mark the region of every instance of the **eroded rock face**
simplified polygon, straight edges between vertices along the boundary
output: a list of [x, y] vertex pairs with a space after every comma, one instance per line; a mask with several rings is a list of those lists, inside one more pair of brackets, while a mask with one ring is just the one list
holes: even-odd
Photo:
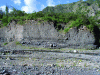
[[52, 39], [50, 40], [57, 39], [58, 39], [58, 33], [56, 29], [55, 31], [54, 24], [52, 22], [48, 23], [49, 22], [39, 23], [35, 21], [31, 21], [34, 23], [31, 23], [27, 25], [28, 24], [24, 25], [23, 30], [23, 36], [24, 38], [37, 39], [45, 39], [43, 40], [50, 39], [48, 40]]
[[57, 44], [61, 43], [65, 45], [64, 46], [68, 47], [77, 48], [87, 48], [91, 49], [92, 48], [96, 48], [95, 44], [94, 46], [95, 39], [93, 34], [84, 26], [83, 26], [78, 29], [76, 27], [69, 30], [70, 31], [62, 36], [62, 34], [58, 32], [57, 31], [54, 26], [54, 23], [52, 22], [46, 22], [40, 23], [36, 21], [32, 20], [23, 25], [19, 25], [14, 22], [13, 20], [12, 24], [11, 22], [8, 27], [3, 27], [5, 28], [0, 29], [0, 43], [2, 38], [7, 40], [2, 40], [5, 41], [9, 42], [14, 41], [20, 41], [24, 40], [23, 41], [27, 40], [28, 41], [33, 41], [31, 42], [35, 41], [36, 43], [36, 41], [45, 42], [43, 41], [48, 42], [57, 42]]
[[2, 40], [3, 41], [11, 42], [12, 41], [16, 40], [20, 41], [21, 39], [22, 37], [23, 39], [23, 34], [22, 36], [23, 30], [23, 26], [19, 25], [15, 25], [17, 24], [13, 21], [13, 22], [9, 24], [10, 25], [1, 29], [0, 30], [0, 37]]
[[67, 39], [66, 41], [69, 47], [72, 47], [73, 45], [73, 48], [85, 48], [89, 49], [92, 48], [96, 48], [96, 45], [94, 45], [95, 41], [95, 37], [94, 36], [86, 27], [87, 26], [81, 26], [78, 30], [76, 27], [69, 30], [68, 34], [67, 32], [65, 36]]

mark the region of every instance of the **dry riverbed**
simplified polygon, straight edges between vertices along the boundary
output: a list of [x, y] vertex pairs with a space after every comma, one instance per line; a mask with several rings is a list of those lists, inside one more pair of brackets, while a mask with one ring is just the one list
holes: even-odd
[[32, 49], [28, 50], [30, 49], [22, 50], [12, 50], [12, 52], [10, 52], [6, 50], [5, 49], [2, 53], [1, 51], [0, 58], [0, 73], [1, 75], [5, 74], [12, 75], [100, 75], [100, 53], [99, 55], [100, 51], [98, 50], [84, 50], [74, 49], [70, 49], [64, 48], [66, 49], [52, 49], [48, 50], [44, 49], [45, 50], [41, 49], [38, 50], [34, 49], [34, 50]]

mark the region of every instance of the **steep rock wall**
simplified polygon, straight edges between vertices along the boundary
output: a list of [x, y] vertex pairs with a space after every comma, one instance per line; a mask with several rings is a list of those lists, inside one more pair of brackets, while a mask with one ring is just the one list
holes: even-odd
[[89, 29], [86, 28], [86, 26], [82, 26], [78, 29], [75, 27], [69, 30], [68, 34], [67, 32], [65, 36], [67, 40], [66, 41], [68, 45], [68, 46], [73, 47], [71, 46], [78, 48], [91, 48], [89, 47], [94, 48], [97, 46], [93, 44], [95, 43], [95, 38], [93, 34], [93, 33], [90, 32]]
[[30, 21], [24, 25], [21, 25], [17, 24], [13, 21], [8, 25], [10, 26], [5, 27], [0, 29], [0, 38], [4, 38], [7, 40], [4, 40], [9, 42], [14, 40], [19, 41], [21, 41], [23, 39], [33, 40], [34, 39], [46, 39], [44, 40], [48, 39], [46, 40], [50, 39], [53, 40], [54, 39], [58, 39], [59, 38], [59, 34], [55, 28], [54, 29], [54, 25], [51, 21], [51, 23], [46, 22], [42, 23], [40, 23], [36, 21], [32, 21], [34, 20]]
[[24, 38], [37, 39], [46, 39], [44, 40], [48, 39], [52, 39], [50, 40], [54, 39], [58, 39], [58, 35], [59, 35], [57, 31], [54, 27], [54, 24], [52, 22], [48, 22], [40, 23], [32, 20], [30, 23], [24, 25], [23, 30], [24, 31], [23, 36]]
[[22, 37], [23, 39], [23, 34], [22, 36], [23, 30], [23, 26], [19, 25], [15, 25], [17, 24], [13, 21], [13, 22], [9, 24], [9, 26], [1, 28], [0, 31], [1, 31], [0, 34], [0, 38], [4, 41], [10, 42], [15, 40], [20, 41], [21, 39]]
[[93, 34], [84, 26], [83, 26], [78, 29], [75, 27], [70, 29], [69, 32], [63, 35], [62, 34], [62, 33], [57, 32], [57, 31], [54, 26], [54, 23], [52, 22], [46, 22], [40, 23], [37, 21], [32, 20], [30, 21], [26, 21], [28, 22], [23, 25], [16, 24], [15, 20], [14, 22], [13, 20], [10, 24], [9, 22], [9, 26], [5, 27], [0, 29], [0, 39], [4, 39], [3, 41], [11, 42], [12, 41], [17, 40], [15, 41], [28, 40], [34, 40], [47, 41], [45, 40], [50, 41], [54, 41], [52, 42], [56, 41], [58, 43], [63, 43], [66, 47], [77, 48], [86, 48], [90, 49], [92, 48], [96, 48], [96, 45], [94, 45], [95, 41], [95, 38]]

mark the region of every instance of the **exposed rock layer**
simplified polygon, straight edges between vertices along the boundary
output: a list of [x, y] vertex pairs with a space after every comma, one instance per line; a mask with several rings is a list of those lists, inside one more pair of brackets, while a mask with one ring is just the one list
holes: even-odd
[[79, 48], [86, 48], [90, 49], [92, 48], [96, 48], [95, 44], [94, 46], [95, 40], [95, 38], [93, 34], [84, 26], [83, 26], [78, 29], [75, 27], [69, 30], [69, 32], [63, 35], [61, 34], [63, 33], [60, 33], [55, 29], [54, 24], [53, 22], [46, 22], [40, 23], [36, 21], [32, 20], [30, 21], [26, 21], [28, 22], [23, 25], [16, 24], [15, 20], [14, 22], [13, 20], [10, 24], [9, 22], [9, 26], [5, 27], [0, 29], [0, 41], [3, 42], [1, 41], [5, 42], [18, 41], [26, 40], [29, 41], [35, 40], [34, 41], [36, 40], [41, 41], [45, 41], [49, 42], [50, 41], [59, 43], [63, 43], [66, 47]]

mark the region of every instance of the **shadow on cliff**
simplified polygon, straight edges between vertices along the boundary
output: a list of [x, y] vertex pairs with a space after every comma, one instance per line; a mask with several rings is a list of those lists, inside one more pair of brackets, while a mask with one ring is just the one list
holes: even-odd
[[96, 26], [94, 26], [93, 33], [94, 31], [95, 43], [93, 44], [97, 45], [97, 49], [98, 48], [100, 47], [100, 40], [99, 42], [100, 36], [100, 29]]
[[57, 29], [58, 32], [60, 30], [63, 29], [65, 28], [63, 27], [56, 21], [54, 21], [54, 25], [55, 29]]

